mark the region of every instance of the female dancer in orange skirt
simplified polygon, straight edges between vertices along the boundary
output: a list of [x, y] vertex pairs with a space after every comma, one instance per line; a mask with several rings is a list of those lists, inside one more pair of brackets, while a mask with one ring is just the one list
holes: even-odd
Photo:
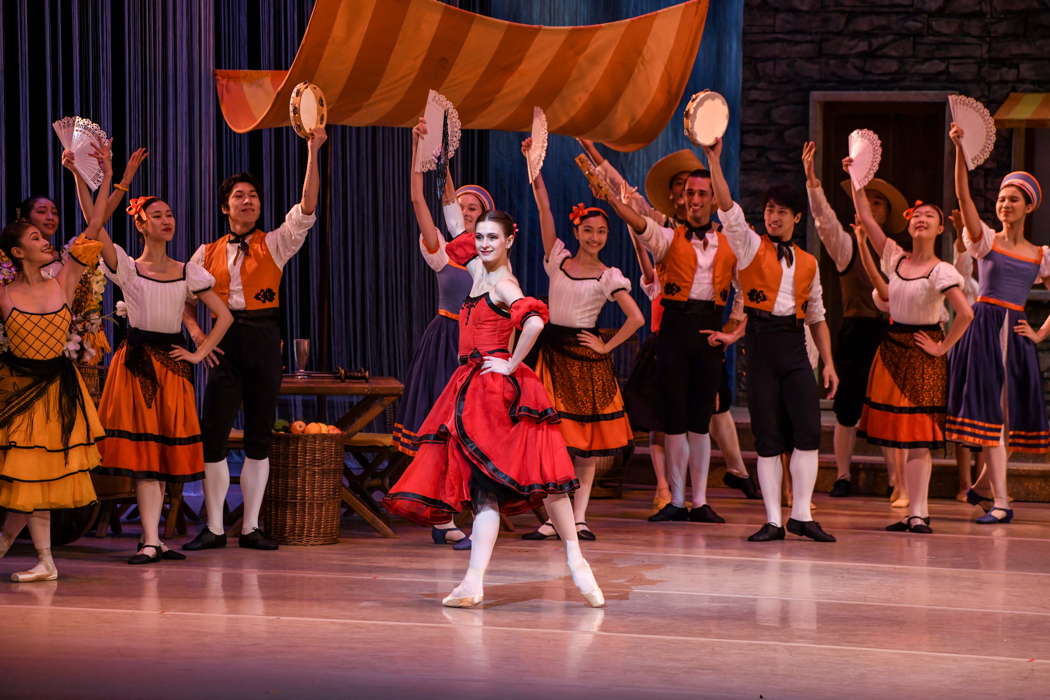
[[[105, 275], [123, 290], [129, 326], [127, 338], [113, 356], [100, 405], [100, 414], [107, 436], [100, 444], [102, 473], [134, 477], [143, 533], [137, 553], [127, 560], [129, 564], [149, 564], [163, 559], [182, 560], [186, 556], [165, 547], [158, 533], [166, 483], [194, 481], [204, 478], [203, 449], [194, 393], [192, 364], [200, 362], [214, 349], [232, 323], [232, 314], [211, 288], [215, 279], [198, 264], [177, 262], [167, 255], [167, 244], [175, 234], [175, 220], [169, 205], [155, 195], [133, 199], [127, 209], [143, 242], [143, 253], [134, 260], [105, 234], [101, 235]], [[190, 353], [181, 328], [185, 300], [195, 294], [217, 318], [205, 341]]]
[[[947, 361], [945, 355], [960, 338], [974, 316], [962, 292], [963, 278], [952, 265], [937, 258], [934, 252], [937, 237], [943, 230], [943, 213], [936, 205], [919, 202], [905, 213], [914, 250], [908, 254], [888, 237], [875, 219], [867, 198], [862, 191], [853, 190], [853, 200], [860, 222], [881, 260], [882, 270], [888, 278], [888, 299], [891, 324], [878, 350], [870, 372], [868, 388], [858, 432], [870, 442], [882, 446], [907, 449], [903, 478], [910, 500], [908, 517], [887, 527], [889, 531], [932, 532], [928, 510], [928, 493], [932, 467], [931, 448], [943, 447], [947, 389]], [[944, 300], [948, 300], [956, 315], [946, 335], [940, 325]], [[847, 172], [852, 160], [846, 157], [842, 165]]]
[[[598, 256], [608, 240], [608, 215], [600, 208], [577, 204], [569, 215], [579, 247], [573, 256], [558, 237], [547, 190], [542, 175], [537, 173], [532, 186], [539, 213], [539, 220], [545, 255], [544, 266], [549, 278], [549, 303], [551, 322], [544, 328], [536, 370], [561, 419], [559, 426], [574, 462], [580, 485], [573, 498], [573, 508], [577, 533], [580, 539], [593, 540], [597, 538], [586, 522], [586, 510], [598, 465], [625, 458], [633, 442], [633, 431], [625, 412], [610, 353], [634, 334], [644, 323], [644, 317], [630, 294], [630, 283], [618, 268], [605, 266]], [[603, 340], [596, 328], [599, 314], [608, 301], [615, 301], [627, 317], [619, 330], [608, 340]], [[533, 532], [523, 535], [523, 539], [538, 540], [559, 537], [549, 520]], [[531, 139], [522, 143], [522, 152], [526, 155]]]
[[[424, 525], [439, 525], [464, 508], [475, 510], [470, 561], [464, 580], [442, 601], [447, 607], [474, 607], [483, 601], [483, 579], [500, 529], [499, 509], [511, 514], [525, 511], [546, 499], [547, 510], [563, 538], [572, 578], [590, 606], [604, 606], [604, 597], [579, 547], [568, 494], [579, 486], [558, 426], [558, 418], [537, 375], [521, 363], [541, 332], [548, 313], [544, 303], [524, 296], [509, 267], [508, 252], [515, 239], [516, 225], [507, 213], [490, 210], [478, 220], [474, 241], [461, 236], [443, 248], [450, 260], [466, 266], [473, 278], [473, 287], [459, 314], [459, 341], [460, 365], [421, 426], [417, 455], [384, 501], [391, 511]], [[520, 333], [513, 352], [509, 351], [511, 335], [517, 327]]]
[[89, 472], [100, 463], [96, 442], [105, 435], [87, 389], [72, 360], [66, 356], [72, 316], [69, 308], [83, 270], [97, 263], [101, 245], [96, 239], [104, 221], [106, 208], [100, 204], [109, 193], [112, 174], [109, 168], [98, 191], [95, 211], [82, 235], [73, 244], [67, 261], [53, 279], [46, 278], [41, 270], [53, 262], [56, 253], [44, 233], [26, 220], [11, 223], [0, 234], [0, 248], [16, 269], [16, 279], [0, 289], [0, 311], [7, 348], [0, 357], [0, 506], [8, 511], [0, 537], [0, 558], [6, 553], [19, 533], [27, 524], [39, 560], [33, 568], [10, 575], [14, 582], [52, 581], [59, 577], [51, 553], [50, 510], [81, 507], [97, 500]]

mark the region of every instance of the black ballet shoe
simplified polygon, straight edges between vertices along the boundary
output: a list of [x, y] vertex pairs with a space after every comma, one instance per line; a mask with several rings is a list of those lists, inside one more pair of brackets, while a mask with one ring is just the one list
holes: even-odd
[[[979, 517], [974, 521], [978, 524], [1006, 524], [1012, 521], [1014, 514], [1013, 509], [998, 507], [992, 507], [986, 511], [986, 515]], [[1003, 516], [999, 517], [992, 514], [996, 511], [1002, 512]]]
[[851, 494], [851, 480], [844, 478], [839, 478], [834, 483], [829, 495], [832, 497], [849, 497]]
[[931, 534], [933, 531], [929, 525], [930, 521], [930, 517], [910, 516], [907, 519], [908, 527], [908, 531], [912, 533], [923, 534]]
[[[162, 557], [161, 547], [158, 545], [145, 545], [139, 544], [139, 552], [134, 555], [127, 560], [128, 565], [140, 565], [156, 563], [160, 561]], [[147, 555], [142, 550], [148, 548], [155, 550], [153, 556]]]
[[976, 492], [973, 488], [967, 489], [966, 498], [967, 503], [971, 505], [978, 505], [987, 513], [991, 510], [994, 503], [994, 499], [982, 496]]
[[750, 475], [745, 478], [727, 471], [723, 475], [723, 482], [727, 487], [740, 490], [747, 499], [756, 500], [761, 498], [761, 494], [754, 480]]
[[726, 522], [725, 519], [717, 514], [710, 505], [705, 504], [697, 508], [693, 508], [689, 512], [688, 518], [690, 522], [721, 524]]
[[[467, 538], [466, 534], [459, 527], [445, 528], [432, 527], [431, 532], [432, 540], [435, 545], [453, 545]], [[452, 532], [458, 532], [464, 535], [464, 537], [457, 540], [448, 539], [448, 534]]]
[[795, 535], [808, 538], [818, 542], [837, 542], [836, 538], [823, 530], [818, 521], [799, 521], [789, 517], [786, 526], [788, 531]]
[[907, 517], [906, 519], [893, 523], [883, 528], [887, 531], [892, 532], [906, 532], [910, 530]]
[[775, 525], [772, 523], [766, 523], [759, 531], [748, 537], [748, 541], [755, 542], [761, 542], [779, 540], [785, 539], [785, 531], [783, 527]]
[[[596, 535], [590, 529], [585, 521], [574, 523], [577, 527], [577, 536], [579, 540], [594, 541], [596, 540]], [[582, 525], [584, 529], [578, 529]]]
[[182, 546], [182, 549], [188, 551], [194, 551], [217, 548], [224, 548], [227, 544], [227, 538], [226, 534], [214, 534], [206, 525], [193, 539]]
[[259, 528], [255, 528], [249, 533], [240, 535], [238, 541], [239, 547], [267, 551], [278, 550], [278, 544], [270, 538]]
[[688, 508], [674, 506], [673, 504], [668, 504], [655, 514], [649, 517], [648, 521], [653, 522], [684, 521], [688, 519]]
[[[174, 561], [179, 561], [188, 559], [185, 555], [170, 549], [162, 549], [160, 558], [165, 560]], [[140, 541], [137, 545], [137, 551], [141, 551], [145, 545]]]
[[552, 539], [560, 539], [560, 537], [554, 529], [551, 522], [547, 520], [541, 527], [547, 526], [553, 530], [553, 534], [545, 534], [538, 528], [535, 530], [522, 535], [522, 539], [536, 541]]

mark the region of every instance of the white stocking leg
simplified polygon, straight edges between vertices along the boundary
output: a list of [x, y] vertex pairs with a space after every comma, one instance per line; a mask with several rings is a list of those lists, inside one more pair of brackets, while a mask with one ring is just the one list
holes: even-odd
[[207, 527], [213, 534], [220, 535], [224, 533], [224, 526], [223, 519], [225, 503], [230, 481], [228, 461], [224, 459], [218, 462], [206, 462], [204, 487], [207, 516]]
[[242, 533], [247, 535], [259, 527], [259, 516], [266, 487], [268, 482], [269, 468], [269, 459], [256, 459], [246, 458], [241, 472], [240, 483], [243, 496], [244, 514], [242, 525]]
[[803, 450], [795, 449], [791, 455], [790, 470], [792, 477], [792, 491], [793, 501], [791, 518], [805, 523], [812, 520], [811, 509], [811, 501], [819, 469], [818, 450]]
[[684, 507], [685, 501], [686, 478], [689, 458], [689, 447], [686, 434], [667, 434], [665, 438], [665, 457], [668, 482], [671, 489], [672, 505], [680, 508]]
[[694, 508], [698, 508], [706, 504], [706, 491], [710, 466], [711, 448], [711, 439], [710, 434], [704, 433], [687, 432], [687, 438], [689, 449], [688, 465], [690, 477], [692, 484], [692, 502]]
[[767, 521], [779, 527], [782, 523], [780, 496], [783, 477], [783, 470], [780, 455], [768, 457], [758, 456], [757, 461], [757, 474], [767, 515]]

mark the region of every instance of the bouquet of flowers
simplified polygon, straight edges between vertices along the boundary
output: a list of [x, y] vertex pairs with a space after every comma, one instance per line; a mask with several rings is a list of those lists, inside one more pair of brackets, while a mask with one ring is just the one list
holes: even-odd
[[[99, 265], [84, 270], [77, 286], [72, 307], [73, 318], [67, 343], [65, 354], [75, 361], [90, 365], [96, 365], [102, 360], [104, 353], [112, 351], [107, 337], [102, 328], [102, 323], [105, 318], [102, 313], [102, 301], [106, 280]], [[73, 241], [64, 247], [63, 260], [67, 257]]]

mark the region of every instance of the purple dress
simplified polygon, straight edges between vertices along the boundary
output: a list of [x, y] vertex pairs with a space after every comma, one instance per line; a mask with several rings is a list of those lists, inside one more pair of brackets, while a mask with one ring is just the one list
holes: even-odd
[[438, 312], [428, 325], [416, 346], [403, 382], [405, 389], [399, 403], [398, 418], [394, 427], [393, 438], [399, 450], [413, 456], [417, 449], [418, 430], [455, 370], [459, 366], [458, 353], [459, 331], [458, 327], [459, 311], [472, 287], [473, 281], [469, 272], [462, 266], [447, 259], [443, 244], [436, 255], [423, 251], [427, 263], [435, 272], [438, 284]]
[[1046, 250], [1043, 259], [1024, 258], [994, 246], [994, 234], [986, 228], [983, 244], [987, 252], [978, 262], [980, 285], [972, 322], [949, 355], [949, 392], [945, 434], [948, 440], [975, 446], [999, 445], [1004, 427], [1004, 392], [1008, 415], [1005, 420], [1007, 449], [1011, 451], [1046, 452], [1050, 447], [1050, 437], [1040, 370], [1034, 343], [1012, 331], [1016, 322], [1026, 319], [1024, 307], [1028, 294], [1036, 280], [1046, 275]]

